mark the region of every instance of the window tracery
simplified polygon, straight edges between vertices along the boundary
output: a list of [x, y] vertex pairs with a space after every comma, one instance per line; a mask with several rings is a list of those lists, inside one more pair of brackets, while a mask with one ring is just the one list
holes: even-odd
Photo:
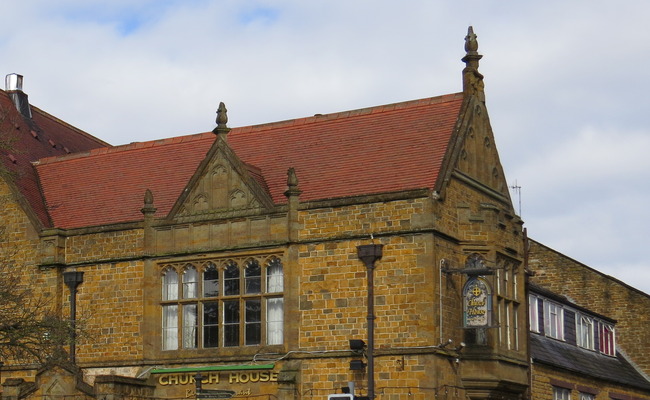
[[284, 313], [283, 306], [283, 267], [281, 259], [276, 256], [264, 257], [250, 257], [243, 259], [230, 258], [205, 261], [162, 265], [161, 270], [162, 346], [163, 350], [188, 349], [283, 344]]

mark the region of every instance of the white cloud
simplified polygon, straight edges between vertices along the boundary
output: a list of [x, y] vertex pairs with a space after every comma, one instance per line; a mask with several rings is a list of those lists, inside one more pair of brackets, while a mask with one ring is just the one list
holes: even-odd
[[[370, 106], [460, 91], [464, 35], [468, 25], [474, 25], [483, 57], [480, 69], [485, 76], [488, 108], [507, 177], [522, 186], [523, 216], [533, 237], [594, 267], [613, 268], [628, 277], [625, 267], [650, 270], [642, 255], [648, 236], [649, 162], [644, 153], [650, 148], [647, 111], [650, 82], [644, 70], [650, 61], [650, 29], [645, 29], [650, 3], [643, 1], [564, 1], [526, 2], [470, 0], [450, 1], [413, 0], [397, 6], [388, 0], [332, 1], [141, 0], [85, 1], [12, 0], [0, 25], [0, 49], [4, 73], [16, 72], [25, 75], [25, 89], [34, 104], [114, 145], [212, 130], [218, 101], [228, 104], [231, 127]], [[634, 283], [650, 293], [650, 278], [640, 275]]]

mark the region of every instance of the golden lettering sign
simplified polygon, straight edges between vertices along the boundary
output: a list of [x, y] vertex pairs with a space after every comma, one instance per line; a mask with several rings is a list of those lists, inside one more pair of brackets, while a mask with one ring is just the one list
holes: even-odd
[[[212, 371], [207, 372], [202, 372], [201, 384], [217, 384], [221, 382], [226, 382], [229, 384], [239, 384], [263, 382], [277, 382], [278, 376], [278, 372], [268, 371], [235, 371], [225, 372], [223, 378], [218, 372]], [[195, 373], [186, 373], [163, 374], [158, 377], [158, 383], [163, 386], [176, 385], [196, 385]]]
[[483, 278], [477, 277], [471, 277], [466, 283], [463, 289], [464, 307], [464, 327], [485, 327], [490, 325], [491, 309], [491, 293], [488, 284]]

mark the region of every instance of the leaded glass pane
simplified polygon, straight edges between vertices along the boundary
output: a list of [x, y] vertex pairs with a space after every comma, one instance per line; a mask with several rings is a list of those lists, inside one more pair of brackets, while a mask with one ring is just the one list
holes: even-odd
[[208, 348], [218, 347], [218, 327], [219, 321], [218, 302], [207, 302], [203, 304], [203, 347]]
[[197, 304], [190, 304], [188, 305], [183, 305], [183, 348], [196, 348], [197, 344], [198, 329], [197, 310]]
[[223, 301], [224, 315], [223, 319], [224, 321], [224, 346], [239, 346], [239, 331], [240, 315], [239, 300]]
[[163, 350], [176, 350], [178, 347], [178, 305], [165, 305], [162, 309], [162, 328]]
[[267, 345], [283, 344], [283, 298], [279, 297], [280, 298], [273, 298], [267, 299], [266, 309], [267, 327]]
[[256, 345], [261, 343], [261, 299], [255, 299], [253, 300], [247, 300], [245, 303], [246, 310], [245, 311], [245, 345]]

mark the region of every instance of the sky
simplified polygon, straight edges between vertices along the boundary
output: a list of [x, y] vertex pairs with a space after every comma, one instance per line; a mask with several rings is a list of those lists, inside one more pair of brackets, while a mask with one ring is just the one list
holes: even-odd
[[6, 0], [0, 15], [0, 74], [18, 73], [24, 76], [23, 88], [32, 104], [114, 145], [210, 131], [215, 127], [216, 108], [221, 100], [226, 103], [231, 128], [417, 99], [461, 91], [465, 34], [471, 24], [479, 38], [480, 72], [485, 76], [486, 102], [501, 159], [510, 186], [515, 207], [524, 220], [530, 237], [587, 265], [650, 294], [650, 258], [645, 254], [650, 244], [650, 70], [650, 2], [644, 0], [590, 1], [426, 0], [311, 0], [244, 1], [238, 0]]

